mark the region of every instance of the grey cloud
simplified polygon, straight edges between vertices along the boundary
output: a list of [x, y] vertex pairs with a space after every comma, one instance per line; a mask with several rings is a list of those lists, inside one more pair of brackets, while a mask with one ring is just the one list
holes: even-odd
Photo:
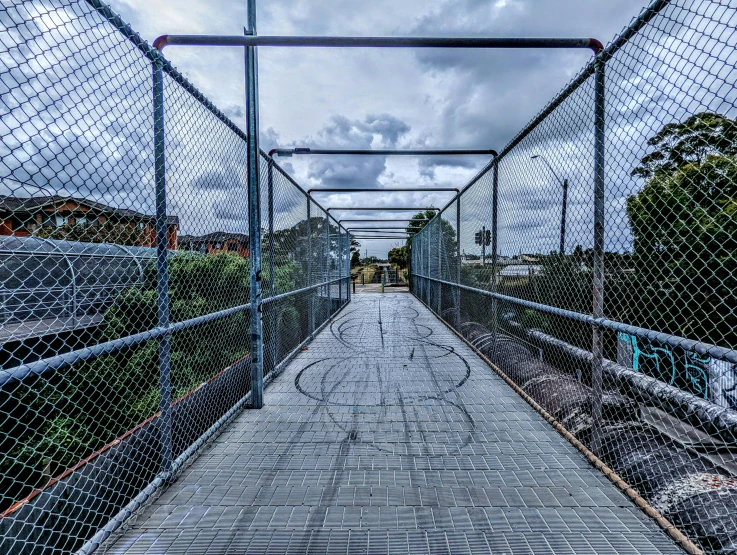
[[[305, 145], [313, 147], [363, 149], [376, 148], [394, 148], [402, 137], [410, 131], [409, 125], [394, 116], [387, 114], [369, 115], [363, 120], [351, 120], [344, 116], [334, 115], [328, 122], [313, 138], [307, 139]], [[341, 156], [328, 157], [318, 156], [310, 159], [308, 177], [325, 186], [344, 187], [354, 186], [379, 187], [378, 179], [386, 169], [386, 158], [377, 156]]]
[[245, 111], [242, 104], [232, 104], [222, 110], [225, 115], [235, 123], [242, 127], [244, 123], [245, 117]]
[[191, 187], [196, 190], [211, 190], [215, 191], [222, 190], [228, 190], [236, 188], [245, 189], [245, 184], [241, 180], [236, 178], [236, 173], [229, 168], [222, 170], [212, 170], [202, 173], [192, 180]]
[[226, 198], [215, 200], [212, 205], [212, 212], [216, 218], [229, 222], [229, 224], [218, 228], [227, 231], [237, 231], [241, 229], [247, 229], [248, 225], [247, 220], [247, 207], [243, 202], [239, 203], [234, 203], [232, 197], [228, 196]]
[[[280, 135], [273, 127], [269, 127], [264, 131], [262, 130], [259, 137], [260, 147], [264, 151], [268, 152], [272, 149], [281, 146], [280, 142]], [[285, 164], [281, 164], [283, 168]]]

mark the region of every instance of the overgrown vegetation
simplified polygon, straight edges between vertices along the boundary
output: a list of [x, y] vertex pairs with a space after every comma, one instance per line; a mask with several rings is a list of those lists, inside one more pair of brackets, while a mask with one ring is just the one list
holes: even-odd
[[[27, 380], [13, 389], [3, 388], [2, 412], [14, 416], [3, 423], [2, 457], [0, 472], [3, 477], [0, 510], [82, 459], [157, 413], [160, 398], [159, 387], [158, 341], [153, 340], [48, 375]], [[249, 260], [229, 253], [206, 256], [189, 253], [178, 253], [170, 258], [171, 319], [174, 323], [247, 303], [249, 291]], [[249, 315], [246, 311], [175, 334], [171, 338], [171, 371], [173, 399], [179, 398], [245, 356], [249, 350]], [[142, 332], [155, 327], [157, 322], [155, 267], [153, 263], [146, 268], [144, 284], [123, 291], [105, 311], [100, 341], [106, 341]], [[276, 278], [287, 288], [293, 268], [287, 265], [277, 269]]]

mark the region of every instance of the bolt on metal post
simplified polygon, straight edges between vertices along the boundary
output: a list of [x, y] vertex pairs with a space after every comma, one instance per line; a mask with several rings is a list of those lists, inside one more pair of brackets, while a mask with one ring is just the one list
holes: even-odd
[[[168, 280], [168, 237], [166, 191], [166, 181], [163, 70], [162, 62], [158, 60], [153, 64], [153, 105], [154, 129], [155, 187], [156, 223], [157, 297], [157, 307], [158, 327], [168, 330], [170, 323], [169, 285]], [[160, 383], [160, 399], [161, 467], [162, 471], [169, 471], [172, 467], [173, 462], [171, 370], [171, 333], [167, 331], [159, 337], [158, 344]]]
[[[252, 408], [259, 409], [263, 407], [263, 356], [262, 287], [262, 261], [261, 252], [262, 244], [260, 218], [260, 152], [258, 142], [259, 127], [258, 118], [257, 54], [255, 46], [245, 46], [246, 85], [246, 110], [247, 146], [249, 227], [250, 257], [251, 349], [251, 394]], [[245, 32], [247, 36], [256, 34], [256, 17], [255, 0], [248, 0], [248, 26]]]

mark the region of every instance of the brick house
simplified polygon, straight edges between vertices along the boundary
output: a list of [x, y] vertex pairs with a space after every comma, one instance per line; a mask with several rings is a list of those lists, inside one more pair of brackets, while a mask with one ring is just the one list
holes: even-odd
[[239, 233], [222, 232], [218, 231], [200, 236], [186, 235], [179, 236], [179, 245], [181, 250], [197, 252], [204, 254], [215, 254], [219, 252], [229, 252], [237, 254], [242, 257], [248, 258], [250, 254], [248, 235]]
[[[112, 207], [95, 201], [55, 195], [22, 198], [0, 195], [0, 235], [30, 236], [42, 228], [59, 229], [98, 223], [102, 224], [109, 223], [133, 232], [132, 235], [138, 237], [138, 246], [154, 247], [156, 243], [155, 216], [132, 210]], [[174, 250], [178, 249], [178, 234], [179, 222], [177, 216], [167, 216], [167, 241], [169, 249]]]

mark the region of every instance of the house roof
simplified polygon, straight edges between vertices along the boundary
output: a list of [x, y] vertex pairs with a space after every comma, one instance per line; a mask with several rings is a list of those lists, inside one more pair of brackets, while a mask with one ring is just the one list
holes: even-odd
[[236, 239], [242, 242], [247, 243], [250, 237], [246, 234], [231, 232], [217, 231], [199, 236], [191, 235], [182, 235], [178, 238], [180, 243], [195, 242], [206, 242], [219, 241], [221, 242], [230, 239]]
[[[153, 220], [155, 216], [124, 208], [117, 208], [93, 200], [75, 197], [58, 195], [27, 197], [23, 198], [5, 195], [0, 195], [0, 211], [17, 212], [28, 211], [62, 203], [72, 201], [78, 204], [86, 206], [99, 213], [114, 214], [122, 218], [148, 220]], [[175, 215], [169, 215], [167, 218], [167, 225], [179, 225], [179, 218]]]

